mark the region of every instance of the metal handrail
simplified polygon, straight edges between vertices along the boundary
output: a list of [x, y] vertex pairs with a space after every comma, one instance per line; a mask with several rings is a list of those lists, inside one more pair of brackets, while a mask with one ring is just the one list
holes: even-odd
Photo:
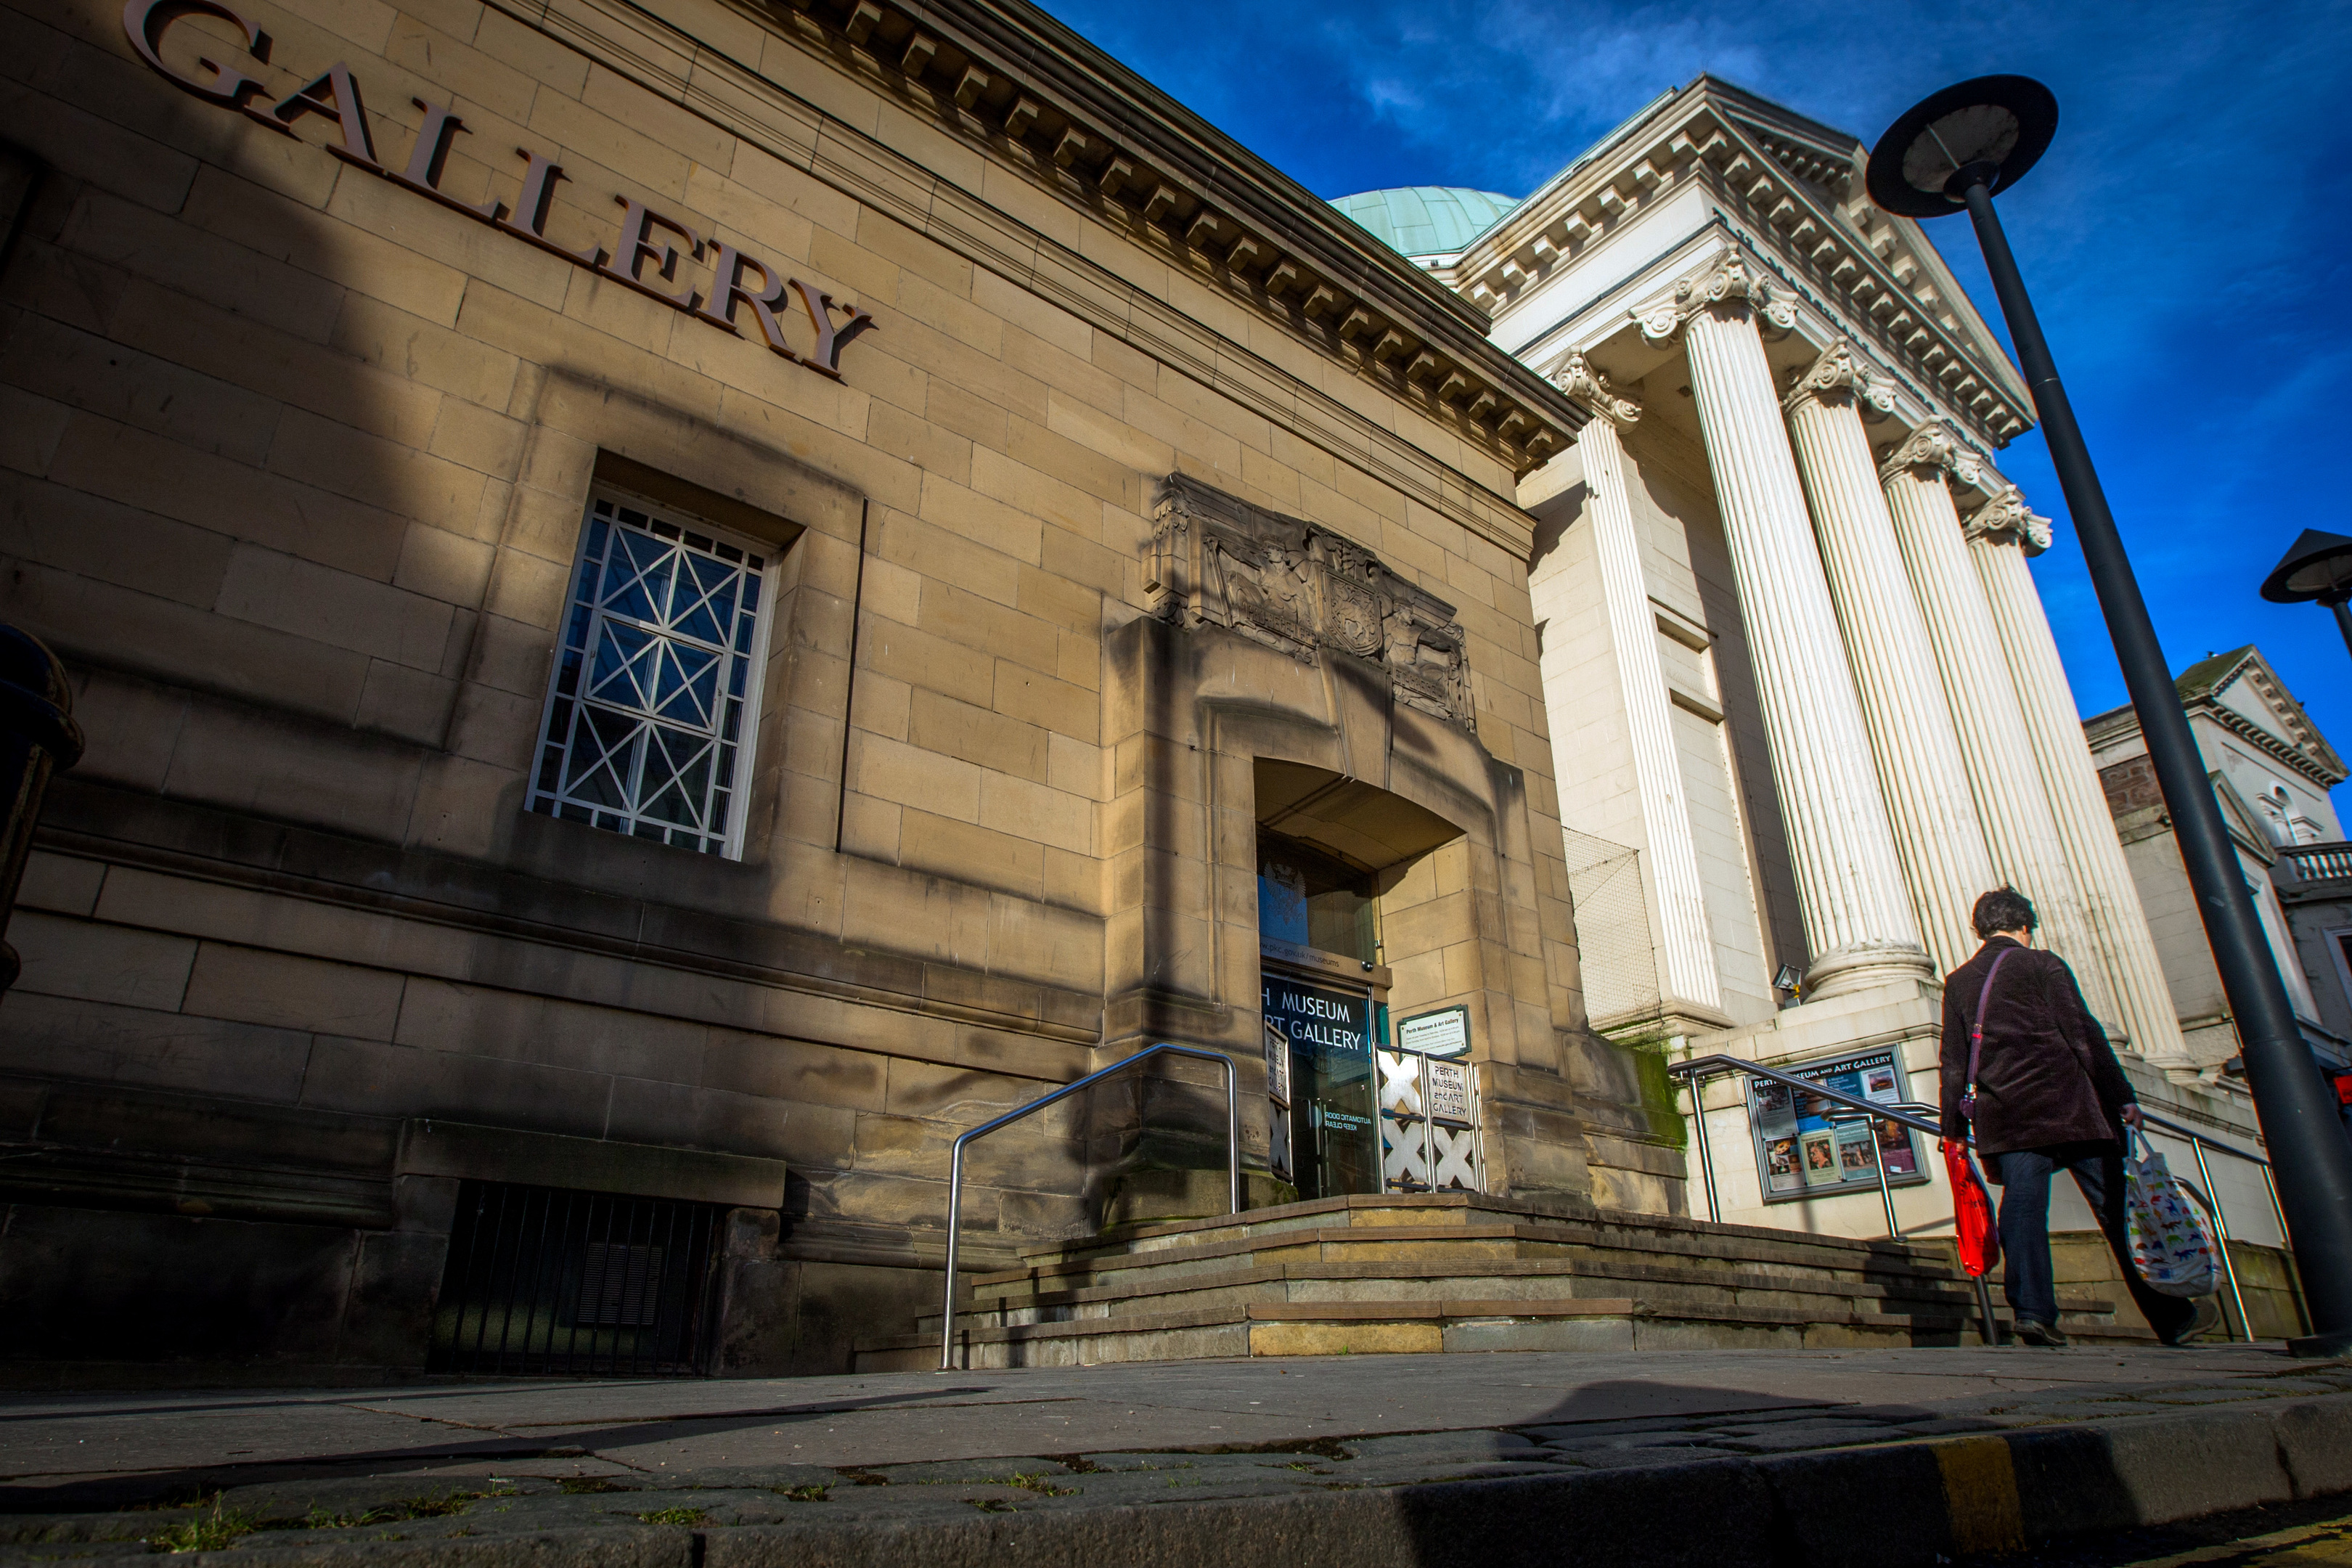
[[[1787, 1073], [1727, 1056], [1713, 1055], [1667, 1066], [1668, 1076], [1688, 1078], [1693, 1094], [1693, 1112], [1711, 1220], [1721, 1223], [1700, 1084], [1706, 1079], [1727, 1073], [1742, 1073], [1800, 1089], [1832, 1103], [1943, 1137], [1938, 1109], [1912, 1101], [1890, 1105], [1868, 1101]], [[2249, 1342], [2254, 1338], [2228, 1247], [2229, 1232], [2204, 1153], [2209, 1149], [2248, 1162], [2262, 1170], [2284, 1241], [2292, 1244], [2267, 1158], [2208, 1136], [2194, 1128], [2142, 1108], [2140, 1122], [2189, 1142], [2204, 1184], [2201, 1192], [2184, 1180], [2179, 1183], [2213, 1215], [2222, 1268], [2239, 1319], [2240, 1329]], [[1892, 1236], [1895, 1228], [1892, 1199], [1882, 1163], [1879, 1173]], [[2298, 1314], [2308, 1323], [2298, 1291], [2294, 1293]], [[1972, 1135], [1964, 1140], [1973, 1148]]]
[[956, 1282], [964, 1150], [967, 1144], [1106, 1079], [1164, 1053], [1213, 1061], [1222, 1068], [1226, 1099], [1230, 1213], [1241, 1213], [1241, 1187], [1238, 1157], [1238, 1107], [1235, 1066], [1231, 1058], [1221, 1053], [1162, 1042], [1135, 1053], [1112, 1065], [1076, 1079], [1013, 1110], [961, 1134], [952, 1142], [951, 1152], [940, 1372], [952, 1370], [952, 1338], [956, 1310]]
[[1941, 1136], [1941, 1123], [1899, 1107], [1882, 1104], [1825, 1088], [1816, 1082], [1725, 1055], [1711, 1055], [1667, 1066], [1667, 1076], [1690, 1078], [1694, 1102], [1694, 1123], [1699, 1146], [1711, 1223], [1721, 1223], [1700, 1085], [1705, 1078], [1730, 1072], [1743, 1073], [1774, 1081], [1817, 1095], [1832, 1102]]

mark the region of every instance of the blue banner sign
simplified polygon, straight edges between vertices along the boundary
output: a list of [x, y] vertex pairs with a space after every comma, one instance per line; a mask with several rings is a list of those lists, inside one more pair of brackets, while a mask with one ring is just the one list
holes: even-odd
[[1267, 972], [1261, 981], [1265, 1020], [1288, 1037], [1296, 1048], [1328, 1054], [1341, 1054], [1370, 1058], [1371, 1031], [1371, 1000], [1364, 991], [1345, 992]]

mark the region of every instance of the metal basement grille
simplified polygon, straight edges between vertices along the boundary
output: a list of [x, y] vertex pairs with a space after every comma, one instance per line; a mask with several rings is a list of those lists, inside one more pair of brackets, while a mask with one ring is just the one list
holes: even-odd
[[719, 1209], [709, 1205], [470, 1181], [462, 1184], [428, 1363], [431, 1371], [499, 1375], [692, 1375], [701, 1371], [713, 1278], [712, 1258]]

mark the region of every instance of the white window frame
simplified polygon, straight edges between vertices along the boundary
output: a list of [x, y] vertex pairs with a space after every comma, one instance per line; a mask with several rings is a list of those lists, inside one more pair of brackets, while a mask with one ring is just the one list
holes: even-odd
[[[526, 809], [648, 841], [735, 860], [742, 856], [761, 710], [761, 693], [783, 552], [778, 546], [717, 529], [692, 514], [611, 486], [596, 485], [583, 510], [527, 784]], [[680, 635], [676, 627], [622, 614], [612, 607], [604, 590], [606, 565], [625, 530], [671, 547], [673, 563], [687, 554], [757, 572], [758, 590], [748, 651]], [[719, 653], [719, 673], [714, 688], [716, 721], [709, 729], [667, 722], [639, 703], [591, 702], [592, 659], [602, 644], [608, 621], [625, 636], [698, 654]], [[679, 735], [708, 734], [715, 746], [733, 746], [723, 834], [650, 816], [642, 809], [648, 731], [656, 727]], [[640, 730], [631, 743], [623, 807], [573, 796], [572, 750], [591, 705], [607, 715], [635, 718]], [[725, 741], [724, 716], [733, 677], [730, 658], [747, 658], [734, 740]], [[601, 559], [589, 556], [601, 521], [609, 533]], [[716, 784], [703, 791], [702, 809], [709, 814]], [[574, 689], [565, 690], [566, 674], [575, 674]]]

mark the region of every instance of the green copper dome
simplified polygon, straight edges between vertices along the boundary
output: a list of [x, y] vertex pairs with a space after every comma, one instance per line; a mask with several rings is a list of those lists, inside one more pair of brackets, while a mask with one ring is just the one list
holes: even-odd
[[1395, 188], [1357, 194], [1334, 200], [1329, 204], [1398, 252], [1412, 258], [1455, 253], [1517, 205], [1517, 200], [1499, 194], [1465, 188], [1421, 186]]

